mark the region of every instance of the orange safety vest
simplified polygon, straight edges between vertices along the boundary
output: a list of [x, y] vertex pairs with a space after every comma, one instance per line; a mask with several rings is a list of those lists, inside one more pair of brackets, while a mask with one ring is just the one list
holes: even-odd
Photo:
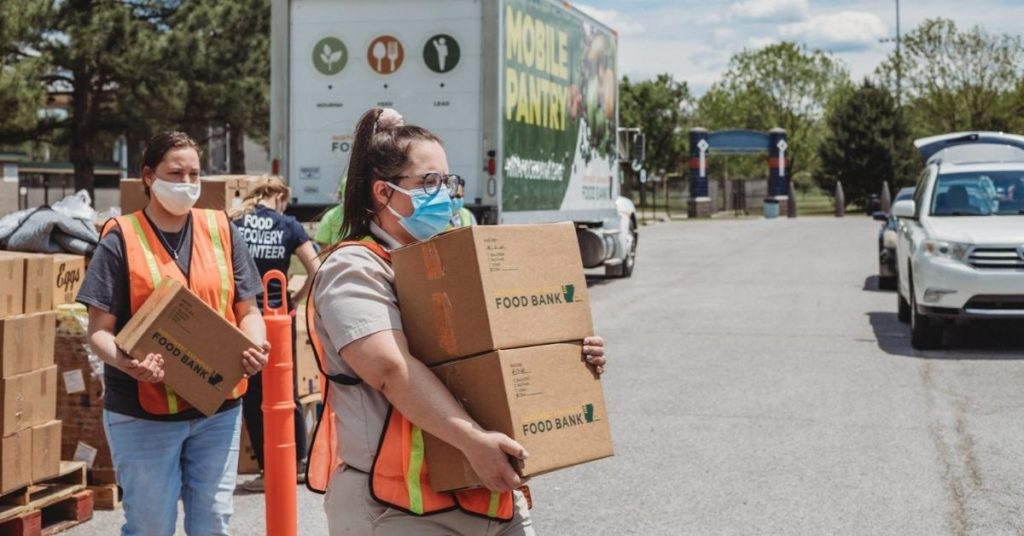
[[[451, 492], [435, 492], [430, 485], [428, 469], [424, 456], [423, 431], [391, 406], [388, 411], [385, 425], [370, 474], [370, 491], [373, 498], [380, 503], [413, 515], [421, 516], [459, 509], [469, 514], [505, 522], [510, 521], [514, 514], [514, 498], [511, 492], [500, 493], [481, 488]], [[358, 385], [363, 380], [342, 374], [329, 375], [326, 370], [322, 345], [314, 325], [315, 307], [312, 291], [307, 299], [307, 328], [321, 374], [321, 391], [323, 410], [316, 427], [307, 463], [307, 488], [318, 493], [325, 493], [331, 478], [343, 462], [338, 455], [338, 439], [330, 398], [329, 380], [340, 385]], [[391, 263], [390, 253], [369, 237], [359, 241], [346, 241], [338, 243], [328, 252], [327, 257], [343, 247], [352, 246], [366, 247], [386, 262]]]
[[[108, 220], [103, 229], [104, 236], [117, 225], [123, 240], [126, 264], [129, 275], [130, 297], [130, 311], [133, 316], [164, 278], [171, 277], [186, 286], [204, 302], [233, 324], [237, 324], [233, 308], [235, 291], [230, 225], [225, 212], [194, 208], [191, 212], [192, 241], [189, 274], [187, 278], [159, 240], [153, 227], [141, 211]], [[146, 412], [155, 415], [171, 415], [190, 409], [191, 405], [163, 383], [137, 382], [139, 403]], [[236, 399], [246, 392], [247, 380], [243, 379], [233, 390], [228, 399]]]

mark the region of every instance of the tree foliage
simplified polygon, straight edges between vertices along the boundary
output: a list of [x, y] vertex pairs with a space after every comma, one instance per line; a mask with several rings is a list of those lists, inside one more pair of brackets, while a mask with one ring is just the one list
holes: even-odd
[[651, 80], [632, 82], [628, 78], [623, 78], [620, 90], [620, 125], [624, 127], [639, 127], [646, 137], [646, 158], [645, 167], [655, 174], [663, 175], [681, 173], [687, 161], [686, 128], [692, 117], [693, 100], [687, 83], [676, 81], [670, 74], [662, 74]]
[[900, 87], [914, 134], [921, 136], [968, 130], [1018, 131], [1024, 129], [1021, 113], [1024, 109], [1024, 91], [1021, 84], [1021, 76], [1024, 71], [1024, 50], [1020, 37], [1001, 34], [990, 34], [978, 27], [965, 31], [960, 31], [952, 20], [938, 18], [927, 20], [902, 39], [902, 50], [899, 56], [894, 52], [878, 67], [877, 74], [884, 84], [896, 91], [897, 74], [902, 75]]
[[[111, 144], [120, 136], [128, 138], [130, 158], [138, 156], [144, 142], [156, 131], [171, 128], [188, 130], [204, 141], [210, 124], [227, 126], [232, 130], [234, 171], [244, 170], [243, 138], [246, 134], [265, 139], [269, 126], [269, 0], [133, 0], [129, 2], [97, 0], [5, 0], [0, 3], [0, 106], [13, 112], [0, 117], [0, 142], [17, 143], [48, 136], [54, 143], [66, 144], [75, 170], [75, 188], [92, 189], [94, 165], [109, 154]], [[48, 94], [53, 101], [67, 104], [67, 113], [39, 120], [39, 112]]]
[[[844, 66], [830, 55], [818, 50], [811, 51], [793, 43], [784, 42], [755, 50], [745, 50], [733, 56], [726, 72], [699, 101], [698, 123], [709, 129], [748, 129], [764, 131], [777, 127], [785, 129], [790, 140], [787, 155], [792, 174], [817, 168], [817, 145], [821, 138], [824, 117], [837, 98], [850, 90], [849, 76]], [[741, 175], [746, 173], [762, 175], [764, 166], [757, 162], [759, 171], [745, 169], [741, 161], [737, 165]]]
[[837, 180], [842, 182], [846, 203], [864, 204], [870, 194], [878, 194], [886, 180], [893, 191], [899, 187], [912, 184], [915, 171], [915, 154], [906, 124], [889, 90], [865, 81], [862, 85], [841, 102], [827, 117], [827, 133], [819, 148], [821, 168], [816, 180], [826, 192], [834, 192]]

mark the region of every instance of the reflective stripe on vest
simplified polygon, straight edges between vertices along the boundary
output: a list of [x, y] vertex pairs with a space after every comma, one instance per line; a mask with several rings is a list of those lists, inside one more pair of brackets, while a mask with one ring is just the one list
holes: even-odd
[[[192, 209], [192, 242], [189, 275], [187, 279], [177, 263], [160, 243], [151, 224], [140, 211], [110, 220], [104, 225], [103, 234], [108, 233], [115, 225], [119, 228], [124, 244], [130, 294], [130, 311], [133, 315], [165, 278], [173, 278], [189, 288], [197, 297], [232, 323], [237, 323], [232, 306], [235, 291], [231, 258], [230, 225], [224, 213], [212, 210]], [[175, 414], [192, 407], [163, 383], [137, 382], [139, 401], [145, 411], [155, 415]], [[243, 379], [232, 391], [230, 399], [235, 399], [243, 395], [248, 383]]]
[[[511, 492], [500, 493], [481, 488], [460, 491], [453, 493], [434, 491], [429, 483], [429, 472], [424, 456], [423, 431], [407, 419], [390, 405], [369, 479], [371, 495], [378, 502], [413, 515], [430, 515], [458, 508], [466, 513], [500, 521], [510, 521], [515, 514], [514, 497]], [[307, 300], [307, 328], [321, 374], [321, 391], [323, 410], [315, 430], [307, 465], [307, 486], [312, 492], [325, 493], [331, 478], [343, 462], [338, 455], [338, 438], [334, 423], [334, 414], [330, 402], [330, 388], [322, 345], [315, 325], [316, 309], [314, 301], [316, 273], [310, 284], [311, 291]], [[390, 264], [390, 254], [369, 237], [363, 240], [340, 242], [327, 252], [323, 261], [342, 247], [357, 246], [365, 247]], [[360, 382], [337, 380], [332, 382], [341, 385], [352, 385]]]

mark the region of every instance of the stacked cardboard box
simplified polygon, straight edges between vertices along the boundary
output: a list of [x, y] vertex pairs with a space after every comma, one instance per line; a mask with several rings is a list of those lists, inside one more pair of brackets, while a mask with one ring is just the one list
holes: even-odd
[[[258, 176], [232, 175], [203, 177], [200, 196], [194, 207], [199, 208], [206, 208], [220, 210], [227, 210], [239, 204], [248, 194], [257, 182]], [[141, 179], [121, 179], [120, 184], [121, 208], [122, 215], [143, 209], [149, 201]]]
[[54, 362], [55, 315], [52, 310], [53, 262], [49, 256], [4, 252], [0, 252], [0, 360], [0, 409], [3, 415], [0, 425], [0, 494], [7, 493], [36, 481], [40, 481], [58, 474], [60, 462], [60, 422], [56, 420], [56, 383], [57, 369]]
[[[486, 226], [459, 229], [421, 243], [396, 250], [392, 255], [404, 330], [412, 355], [427, 363], [469, 413], [485, 429], [502, 432], [521, 443], [531, 455], [528, 460], [514, 463], [521, 476], [532, 476], [612, 455], [611, 435], [599, 377], [583, 361], [581, 340], [594, 334], [587, 289], [573, 225], [567, 224]], [[427, 465], [432, 486], [441, 491], [477, 486], [481, 483], [459, 450], [427, 433], [425, 440]]]
[[85, 306], [78, 304], [65, 304], [57, 308], [55, 347], [55, 359], [58, 369], [57, 417], [64, 422], [61, 444], [61, 459], [86, 462], [90, 484], [112, 484], [116, 482], [112, 459], [103, 426], [102, 414], [104, 390], [102, 361], [89, 350], [87, 335], [88, 316]]

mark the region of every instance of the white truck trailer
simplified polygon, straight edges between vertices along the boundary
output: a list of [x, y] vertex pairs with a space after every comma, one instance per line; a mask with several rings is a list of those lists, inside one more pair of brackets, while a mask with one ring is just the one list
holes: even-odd
[[451, 172], [465, 177], [467, 205], [485, 225], [575, 221], [585, 267], [604, 268], [607, 274], [629, 277], [634, 267], [637, 236], [634, 204], [619, 195], [617, 36], [614, 31], [565, 2], [542, 0], [273, 0], [272, 27], [271, 155], [274, 168], [291, 182], [295, 206], [312, 210], [337, 204], [340, 180], [347, 169], [354, 125], [364, 111], [375, 106], [396, 108], [410, 123], [426, 127], [443, 138]]

